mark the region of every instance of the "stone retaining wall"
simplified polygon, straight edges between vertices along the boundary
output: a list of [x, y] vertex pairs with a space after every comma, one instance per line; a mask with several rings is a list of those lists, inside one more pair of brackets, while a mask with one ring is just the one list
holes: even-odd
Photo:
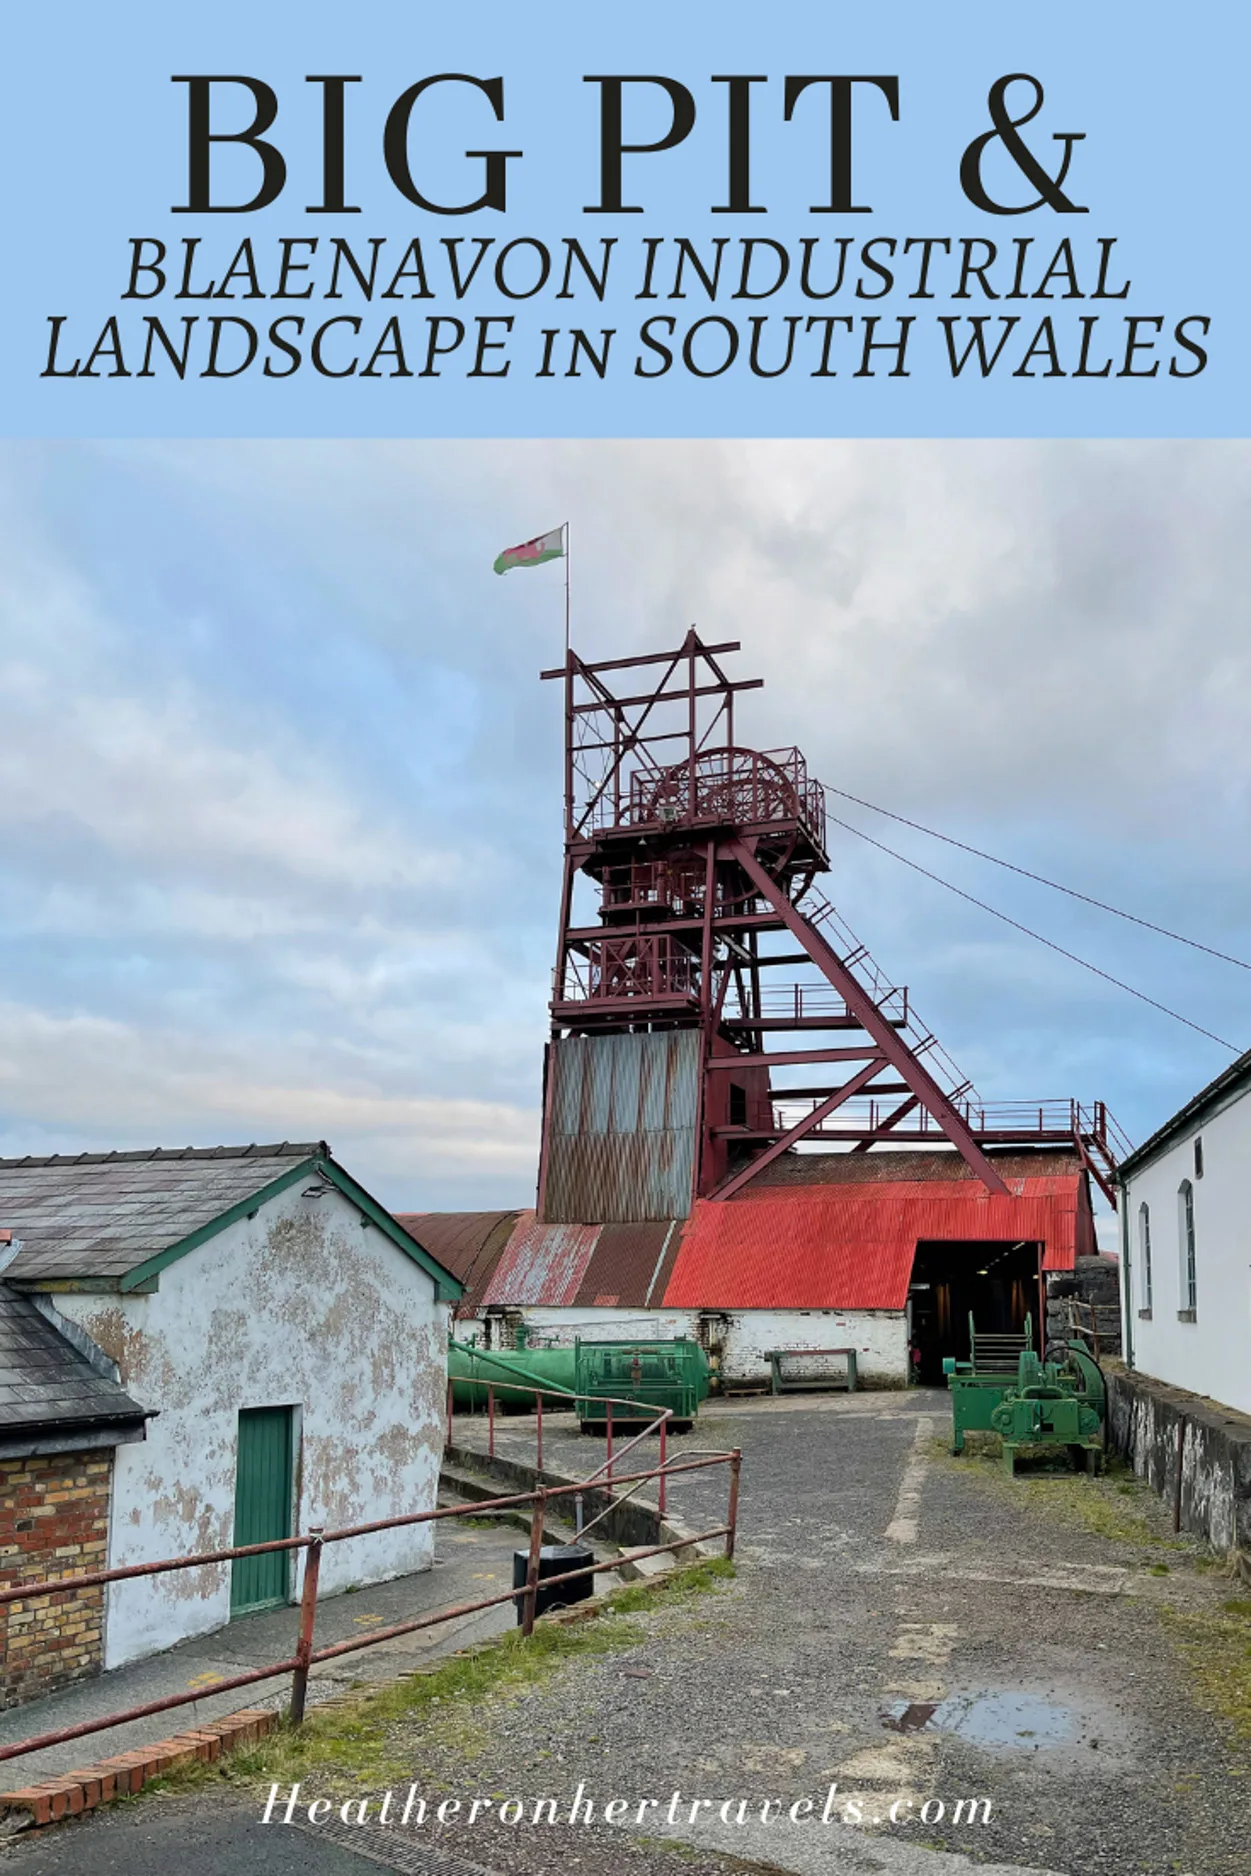
[[1108, 1444], [1172, 1504], [1176, 1501], [1179, 1448], [1181, 1456], [1180, 1527], [1206, 1539], [1216, 1550], [1232, 1555], [1245, 1575], [1251, 1578], [1251, 1418], [1206, 1398], [1166, 1385], [1110, 1360], [1103, 1364], [1108, 1390]]

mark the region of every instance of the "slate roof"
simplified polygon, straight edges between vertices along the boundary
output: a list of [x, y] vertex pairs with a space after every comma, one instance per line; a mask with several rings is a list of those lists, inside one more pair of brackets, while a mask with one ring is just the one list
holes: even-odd
[[278, 1145], [172, 1149], [0, 1159], [0, 1226], [9, 1228], [22, 1247], [4, 1274], [14, 1280], [121, 1276], [217, 1218], [303, 1161], [329, 1156], [325, 1142], [283, 1143]]
[[431, 1253], [335, 1161], [325, 1141], [229, 1147], [166, 1149], [0, 1159], [0, 1232], [21, 1244], [4, 1274], [20, 1287], [64, 1280], [92, 1280], [130, 1288], [249, 1211], [249, 1203], [271, 1186], [276, 1192], [312, 1173], [334, 1185], [375, 1225], [433, 1279], [440, 1300], [458, 1302], [463, 1286]]
[[1241, 1055], [1193, 1097], [1142, 1144], [1122, 1161], [1118, 1169], [1118, 1175], [1123, 1185], [1127, 1175], [1135, 1174], [1162, 1152], [1244, 1094], [1251, 1085], [1251, 1049]]
[[0, 1438], [25, 1430], [58, 1431], [70, 1425], [100, 1427], [109, 1424], [140, 1422], [146, 1411], [115, 1382], [102, 1375], [44, 1318], [29, 1299], [0, 1282]]

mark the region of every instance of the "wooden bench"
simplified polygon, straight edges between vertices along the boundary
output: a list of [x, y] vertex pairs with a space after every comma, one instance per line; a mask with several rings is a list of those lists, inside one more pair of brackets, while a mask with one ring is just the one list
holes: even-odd
[[782, 1363], [788, 1360], [823, 1359], [836, 1356], [846, 1358], [845, 1385], [848, 1392], [858, 1391], [857, 1350], [851, 1347], [809, 1349], [786, 1349], [770, 1351], [769, 1356], [772, 1378], [772, 1394], [843, 1385], [843, 1377], [826, 1374], [803, 1376], [786, 1380], [782, 1372]]

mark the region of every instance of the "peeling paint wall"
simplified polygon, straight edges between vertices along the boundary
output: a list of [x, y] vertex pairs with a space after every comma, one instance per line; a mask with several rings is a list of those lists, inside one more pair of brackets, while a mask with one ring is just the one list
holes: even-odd
[[[1179, 1512], [1181, 1528], [1198, 1533], [1217, 1550], [1234, 1555], [1245, 1575], [1251, 1576], [1251, 1416], [1226, 1411], [1220, 1404], [1126, 1370], [1119, 1361], [1104, 1363], [1108, 1392], [1108, 1443]], [[1178, 1461], [1181, 1465], [1181, 1488], [1178, 1496]]]
[[[57, 1302], [119, 1365], [123, 1387], [160, 1416], [149, 1422], [146, 1441], [117, 1449], [109, 1562], [114, 1567], [232, 1544], [238, 1415], [241, 1408], [294, 1406], [296, 1426], [294, 1529], [351, 1524], [433, 1508], [437, 1490], [446, 1384], [447, 1306], [436, 1302], [432, 1280], [334, 1188], [309, 1199], [295, 1186], [162, 1271], [157, 1292], [145, 1296], [58, 1295]], [[229, 1564], [110, 1586], [104, 1666], [111, 1668], [220, 1627], [229, 1619]], [[325, 1549], [321, 1570], [322, 1594], [430, 1567], [433, 1527], [419, 1526], [346, 1541]], [[301, 1557], [293, 1565], [291, 1594], [299, 1596]]]
[[456, 1323], [457, 1335], [476, 1332], [480, 1346], [487, 1346], [487, 1328], [490, 1335], [490, 1347], [515, 1346], [515, 1321], [523, 1318], [534, 1338], [568, 1347], [578, 1338], [589, 1341], [636, 1339], [658, 1340], [697, 1336], [698, 1311], [584, 1306], [523, 1305], [501, 1316]]

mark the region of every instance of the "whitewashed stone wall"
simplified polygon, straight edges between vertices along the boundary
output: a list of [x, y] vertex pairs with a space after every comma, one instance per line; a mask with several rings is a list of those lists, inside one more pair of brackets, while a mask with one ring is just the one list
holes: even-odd
[[[344, 1526], [435, 1507], [446, 1391], [447, 1306], [436, 1301], [433, 1280], [335, 1189], [307, 1198], [297, 1184], [163, 1270], [152, 1295], [57, 1295], [56, 1304], [118, 1362], [123, 1386], [146, 1407], [158, 1409], [143, 1443], [118, 1448], [108, 1560], [113, 1567], [232, 1545], [238, 1415], [242, 1408], [291, 1405], [296, 1411], [293, 1529]], [[229, 1619], [229, 1564], [113, 1585], [109, 1590], [105, 1666], [110, 1668], [220, 1627]], [[321, 1589], [324, 1594], [430, 1567], [433, 1527], [420, 1525], [329, 1545], [322, 1556]], [[302, 1552], [292, 1565], [290, 1591], [297, 1598], [302, 1577]]]

